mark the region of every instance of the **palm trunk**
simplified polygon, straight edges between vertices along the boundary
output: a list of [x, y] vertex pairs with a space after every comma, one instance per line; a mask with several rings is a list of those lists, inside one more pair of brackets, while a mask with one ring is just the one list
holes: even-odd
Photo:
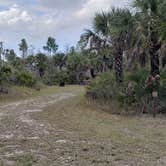
[[120, 48], [117, 52], [116, 56], [115, 57], [115, 72], [116, 80], [118, 83], [123, 82], [123, 52]]
[[151, 74], [154, 76], [158, 75], [159, 74], [160, 74], [159, 68], [160, 64], [159, 55], [159, 50], [161, 46], [161, 43], [160, 45], [157, 38], [157, 34], [156, 32], [152, 32], [151, 35], [151, 45], [150, 52], [151, 68]]
[[115, 74], [116, 82], [119, 83], [123, 82], [123, 48], [122, 50], [123, 46], [123, 41], [120, 36], [115, 42], [115, 46], [114, 44], [115, 50], [115, 57], [114, 62]]

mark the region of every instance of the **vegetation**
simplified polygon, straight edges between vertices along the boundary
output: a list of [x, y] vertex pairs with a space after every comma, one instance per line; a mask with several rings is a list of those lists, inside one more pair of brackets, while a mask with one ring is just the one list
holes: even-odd
[[[87, 89], [87, 96], [93, 100], [106, 101], [116, 101], [127, 110], [131, 109], [135, 111], [147, 112], [151, 112], [155, 101], [157, 97], [157, 106], [156, 110], [162, 112], [166, 112], [165, 98], [166, 90], [166, 72], [165, 70], [166, 62], [166, 5], [165, 0], [133, 0], [132, 10], [120, 8], [114, 8], [107, 12], [96, 13], [95, 18], [94, 16], [92, 29], [86, 29], [84, 33], [81, 36], [76, 47], [72, 47], [64, 53], [58, 51], [58, 45], [55, 38], [49, 36], [45, 46], [43, 46], [43, 52], [34, 53], [33, 51], [29, 52], [30, 47], [25, 39], [22, 39], [19, 45], [19, 49], [21, 52], [21, 57], [16, 55], [15, 50], [3, 48], [3, 42], [0, 42], [0, 85], [1, 89], [7, 88], [14, 85], [30, 87], [32, 88], [37, 87], [39, 82], [43, 84], [65, 86], [65, 84], [90, 84]], [[5, 90], [1, 90], [1, 93]]]
[[[120, 84], [120, 85], [115, 82], [115, 78], [109, 73], [102, 74], [99, 76], [93, 81], [91, 83], [88, 87], [87, 92], [87, 97], [94, 99], [101, 102], [105, 102], [106, 103], [111, 101], [112, 102], [118, 101], [121, 107], [122, 106], [126, 111], [135, 112], [145, 113], [149, 113], [153, 112], [153, 102], [152, 93], [154, 89], [154, 86], [159, 93], [158, 100], [158, 111], [164, 113], [166, 112], [166, 98], [165, 94], [166, 91], [165, 86], [166, 88], [165, 79], [165, 73], [164, 71], [161, 75], [161, 81], [159, 86], [154, 85], [152, 86], [147, 86], [147, 79], [149, 74], [149, 70], [140, 70], [133, 73], [126, 74], [125, 79], [124, 77], [124, 82]], [[119, 111], [116, 112], [119, 113]]]
[[[77, 44], [63, 51], [59, 51], [59, 46], [55, 37], [49, 36], [45, 43], [38, 52], [24, 37], [18, 44], [19, 54], [12, 48], [7, 48], [0, 40], [0, 166], [12, 165], [23, 166], [41, 165], [39, 166], [52, 165], [134, 165], [151, 166], [155, 165], [159, 166], [166, 165], [166, 123], [165, 119], [166, 111], [166, 0], [132, 0], [131, 8], [113, 8], [109, 10], [96, 13], [92, 21], [92, 27], [83, 31]], [[17, 22], [18, 26], [22, 25], [22, 20], [28, 16], [32, 16], [32, 19], [37, 20], [34, 14], [19, 10], [17, 4], [9, 9], [10, 13], [14, 11], [16, 15], [22, 15], [19, 19], [11, 19], [7, 23], [11, 23], [13, 27], [13, 20]], [[45, 23], [49, 31], [53, 17], [57, 16], [55, 12], [51, 17], [41, 17], [45, 22], [38, 21], [36, 25]], [[50, 15], [55, 7], [51, 6], [51, 10], [47, 9], [46, 13], [42, 10], [37, 13], [41, 16], [46, 16], [47, 10]], [[30, 22], [25, 21], [25, 27]], [[65, 15], [62, 8], [62, 15], [67, 16]], [[4, 16], [9, 11], [5, 11]]]
[[[87, 94], [89, 97], [105, 100], [109, 100], [113, 99], [120, 102], [128, 111], [131, 105], [133, 107], [135, 112], [137, 107], [142, 112], [153, 112], [154, 110], [166, 112], [166, 108], [164, 103], [166, 103], [165, 98], [166, 91], [165, 86], [165, 65], [164, 58], [166, 54], [165, 45], [165, 35], [162, 34], [165, 31], [161, 25], [165, 24], [165, 14], [161, 12], [165, 7], [164, 5], [164, 1], [151, 0], [153, 1], [145, 0], [134, 0], [133, 6], [136, 13], [133, 13], [127, 9], [113, 9], [108, 12], [97, 13], [94, 19], [94, 30], [93, 35], [96, 40], [90, 40], [92, 48], [104, 48], [103, 43], [108, 43], [110, 49], [112, 49], [114, 57], [114, 66], [115, 80], [112, 76], [112, 74], [101, 75], [94, 81], [89, 86]], [[87, 36], [86, 32], [83, 36]], [[89, 35], [90, 39], [93, 38]], [[93, 47], [96, 43], [96, 47]]]

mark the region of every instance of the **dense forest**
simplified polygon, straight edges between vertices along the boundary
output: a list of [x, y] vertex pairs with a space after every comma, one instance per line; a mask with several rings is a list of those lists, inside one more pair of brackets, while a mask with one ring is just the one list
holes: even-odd
[[147, 113], [166, 112], [166, 0], [134, 0], [130, 9], [118, 8], [113, 8], [106, 12], [97, 12], [93, 20], [91, 29], [86, 29], [82, 34], [76, 46], [71, 47], [64, 52], [59, 52], [57, 43], [55, 37], [49, 37], [42, 51], [35, 53], [34, 48], [27, 43], [26, 39], [23, 38], [18, 45], [21, 55], [22, 56], [18, 56], [13, 49], [5, 48], [4, 43], [0, 41], [0, 96], [10, 92], [10, 88], [16, 86], [26, 86], [40, 90], [42, 84], [50, 86], [54, 85], [63, 86], [67, 84], [74, 84], [87, 85], [87, 91], [86, 95], [88, 99], [101, 102], [116, 102], [127, 111], [131, 110], [135, 112]]

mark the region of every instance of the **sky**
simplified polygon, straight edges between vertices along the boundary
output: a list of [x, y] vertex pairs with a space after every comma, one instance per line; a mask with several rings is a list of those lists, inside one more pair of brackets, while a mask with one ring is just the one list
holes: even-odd
[[119, 7], [129, 7], [129, 0], [0, 0], [0, 41], [3, 41], [6, 48], [15, 49], [18, 54], [18, 45], [21, 39], [24, 38], [26, 39], [29, 46], [32, 44], [36, 51], [41, 51], [46, 42], [48, 37], [51, 36], [55, 38], [59, 46], [59, 51], [64, 51], [69, 47], [76, 44], [79, 39], [82, 32], [86, 29], [92, 27], [92, 22], [95, 12], [108, 11], [112, 6]]

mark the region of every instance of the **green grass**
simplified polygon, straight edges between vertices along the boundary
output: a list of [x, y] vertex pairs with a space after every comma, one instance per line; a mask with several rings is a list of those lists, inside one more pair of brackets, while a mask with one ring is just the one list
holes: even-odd
[[50, 95], [55, 93], [68, 92], [72, 92], [73, 90], [78, 91], [79, 91], [80, 87], [79, 86], [75, 86], [69, 85], [64, 87], [52, 86], [42, 86], [42, 88], [38, 91], [34, 89], [26, 87], [16, 86], [12, 87], [9, 89], [9, 93], [7, 94], [0, 94], [0, 105], [3, 104], [10, 102], [19, 101], [17, 100], [22, 100], [30, 98], [32, 98], [40, 96], [49, 95], [50, 93]]
[[[38, 161], [36, 159], [33, 155], [27, 154], [19, 157], [14, 157], [10, 159], [14, 162], [12, 163], [15, 163], [16, 166], [32, 166]], [[0, 166], [6, 166], [6, 163], [5, 165], [3, 161], [0, 161]]]
[[36, 163], [36, 160], [34, 156], [30, 155], [25, 155], [17, 159], [17, 166], [33, 166], [34, 163]]

